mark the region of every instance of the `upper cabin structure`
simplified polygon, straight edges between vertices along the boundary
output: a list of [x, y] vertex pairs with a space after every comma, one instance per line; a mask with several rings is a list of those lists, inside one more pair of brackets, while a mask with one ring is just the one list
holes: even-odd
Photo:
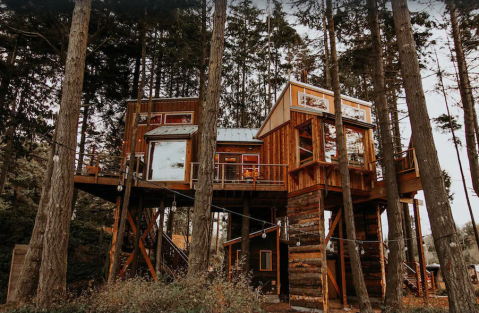
[[[215, 166], [213, 204], [239, 214], [246, 208], [253, 219], [246, 226], [241, 216], [229, 213], [225, 261], [230, 278], [239, 269], [238, 262], [242, 255], [248, 255], [255, 285], [263, 283], [263, 290], [266, 294], [287, 296], [292, 306], [323, 309], [330, 299], [339, 298], [345, 305], [348, 296], [355, 295], [346, 241], [336, 240], [330, 242], [329, 237], [342, 238], [346, 236], [342, 208], [342, 187], [338, 163], [333, 92], [300, 82], [290, 81], [286, 85], [260, 129], [218, 128]], [[173, 202], [180, 207], [192, 206], [198, 177], [198, 98], [162, 98], [153, 100], [152, 110], [148, 113], [148, 99], [141, 102], [138, 131], [136, 137], [131, 136], [135, 116], [136, 100], [128, 100], [122, 153], [121, 157], [86, 155], [86, 168], [80, 168], [75, 177], [76, 187], [117, 204], [113, 241], [116, 240], [119, 214], [123, 191], [116, 189], [126, 181], [127, 160], [131, 155], [131, 142], [137, 141], [131, 202], [132, 212], [139, 209], [146, 222], [142, 227], [143, 259], [152, 276], [156, 279], [152, 261], [158, 238], [163, 238], [170, 250], [163, 252], [178, 262], [163, 265], [170, 270], [179, 263], [187, 264], [187, 253], [170, 244], [168, 236], [156, 234], [160, 204], [170, 208]], [[384, 255], [386, 248], [382, 240], [381, 213], [387, 208], [386, 193], [380, 163], [374, 148], [371, 103], [341, 95], [345, 140], [350, 173], [350, 183], [355, 213], [357, 240], [363, 241], [361, 259], [367, 287], [371, 296], [383, 297], [385, 290], [386, 260]], [[418, 201], [413, 198], [417, 191], [422, 189], [413, 145], [396, 156], [396, 166], [402, 202], [418, 206]], [[419, 267], [414, 263], [409, 274], [417, 276], [416, 283], [412, 282], [410, 288], [416, 287], [418, 293], [431, 289], [419, 286], [421, 281], [431, 282], [431, 278], [419, 279]], [[250, 251], [246, 254], [241, 252], [241, 240], [250, 240]], [[128, 214], [127, 232], [136, 232], [132, 215]], [[327, 234], [324, 220], [324, 211], [332, 212]], [[128, 271], [129, 260], [133, 258], [132, 254], [122, 266], [121, 276]], [[132, 253], [131, 243], [126, 240], [122, 251]], [[242, 229], [245, 225], [249, 230], [249, 238], [241, 238]], [[149, 130], [147, 126], [147, 113], [151, 114]], [[174, 195], [172, 189], [190, 197]]]

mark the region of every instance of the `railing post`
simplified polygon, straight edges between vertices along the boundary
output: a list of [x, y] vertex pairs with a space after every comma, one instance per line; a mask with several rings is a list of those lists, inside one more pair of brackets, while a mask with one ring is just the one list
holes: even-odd
[[220, 165], [222, 168], [222, 179], [221, 177], [222, 185], [222, 189], [224, 189], [225, 185], [225, 164], [220, 164]]
[[255, 191], [256, 187], [256, 165], [253, 165], [253, 188]]
[[97, 155], [96, 167], [95, 176], [95, 183], [98, 183], [98, 176], [100, 168], [99, 167], [100, 161], [100, 157], [101, 156]]
[[193, 178], [194, 164], [192, 161], [190, 164], [190, 189], [193, 189]]
[[420, 281], [419, 267], [417, 262], [414, 262], [414, 269], [415, 271], [417, 284], [418, 294], [419, 298], [422, 294], [422, 285]]
[[416, 156], [415, 148], [412, 148], [413, 155], [414, 165], [416, 176], [417, 177], [419, 177], [419, 169]]

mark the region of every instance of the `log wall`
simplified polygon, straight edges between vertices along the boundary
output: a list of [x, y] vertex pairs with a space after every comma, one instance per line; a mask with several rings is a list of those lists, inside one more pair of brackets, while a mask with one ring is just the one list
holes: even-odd
[[[292, 228], [311, 233], [317, 234], [317, 236], [305, 234], [290, 229], [289, 264], [289, 284], [290, 300], [291, 306], [319, 309], [324, 309], [327, 304], [327, 284], [324, 283], [325, 267], [325, 255], [323, 255], [322, 240], [320, 235], [324, 230], [324, 212], [321, 195], [321, 191], [316, 191], [288, 199], [287, 212], [290, 224]], [[300, 246], [296, 246], [297, 239], [300, 239]]]

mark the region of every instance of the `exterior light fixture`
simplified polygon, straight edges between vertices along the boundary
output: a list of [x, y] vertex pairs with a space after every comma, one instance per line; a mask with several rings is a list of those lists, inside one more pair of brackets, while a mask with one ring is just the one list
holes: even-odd
[[176, 194], [174, 194], [174, 199], [172, 203], [171, 210], [172, 212], [176, 212], [177, 208], [176, 203]]

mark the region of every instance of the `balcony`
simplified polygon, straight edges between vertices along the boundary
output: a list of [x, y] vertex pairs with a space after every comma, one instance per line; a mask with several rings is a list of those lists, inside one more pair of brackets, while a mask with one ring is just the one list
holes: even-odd
[[[282, 191], [287, 190], [287, 165], [279, 164], [261, 164], [239, 163], [215, 163], [214, 184], [213, 186], [214, 190], [246, 190], [269, 191]], [[190, 186], [194, 190], [198, 180], [199, 162], [191, 162], [191, 169]]]

